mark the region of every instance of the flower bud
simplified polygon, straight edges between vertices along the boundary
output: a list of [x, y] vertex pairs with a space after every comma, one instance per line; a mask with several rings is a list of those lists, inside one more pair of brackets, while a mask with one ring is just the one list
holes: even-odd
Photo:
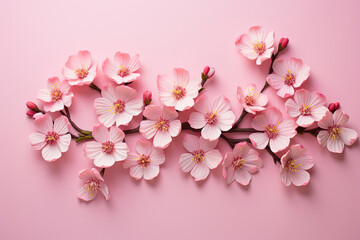
[[31, 117], [33, 117], [36, 113], [36, 112], [30, 109], [26, 112], [26, 116], [27, 115]]
[[328, 107], [328, 108], [330, 112], [334, 112], [339, 109], [340, 105], [340, 103], [338, 102], [334, 102], [336, 103], [330, 103]]
[[278, 45], [279, 50], [277, 51], [281, 51], [286, 48], [289, 42], [289, 39], [287, 38], [281, 38], [279, 42], [279, 47]]
[[39, 109], [37, 105], [34, 103], [30, 101], [28, 101], [27, 103], [26, 101], [26, 106], [31, 110], [36, 111], [34, 112], [38, 112]]
[[211, 67], [207, 75], [208, 75], [208, 78], [212, 78], [210, 77], [214, 76], [215, 72], [215, 68], [213, 67]]
[[143, 94], [143, 101], [145, 105], [146, 106], [150, 104], [152, 100], [152, 92], [150, 91], [145, 91]]
[[206, 77], [207, 76], [210, 70], [210, 67], [208, 66], [206, 66], [203, 71], [203, 73]]

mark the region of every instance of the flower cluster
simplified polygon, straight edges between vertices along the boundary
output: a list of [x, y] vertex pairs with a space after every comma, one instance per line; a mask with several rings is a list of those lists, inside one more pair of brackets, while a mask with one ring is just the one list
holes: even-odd
[[[237, 86], [236, 96], [238, 101], [235, 105], [243, 110], [238, 118], [232, 111], [232, 104], [229, 99], [222, 95], [211, 97], [203, 93], [204, 84], [215, 75], [215, 68], [206, 66], [199, 77], [192, 76], [186, 69], [174, 68], [172, 76], [159, 74], [157, 80], [158, 95], [161, 105], [152, 104], [152, 93], [146, 90], [141, 96], [130, 84], [141, 79], [139, 55], [131, 57], [128, 53], [116, 52], [113, 60], [107, 58], [102, 65], [102, 71], [107, 79], [100, 79], [108, 82], [102, 90], [93, 82], [99, 70], [89, 51], [80, 51], [75, 55], [70, 56], [63, 69], [63, 81], [56, 77], [49, 78], [47, 88], [39, 91], [37, 98], [41, 103], [40, 107], [31, 101], [26, 104], [29, 109], [26, 114], [34, 119], [34, 124], [37, 132], [29, 136], [30, 142], [34, 149], [41, 151], [44, 160], [51, 162], [60, 158], [69, 148], [72, 138], [78, 143], [86, 141], [83, 145], [84, 156], [98, 168], [80, 170], [79, 178], [85, 181], [85, 185], [79, 190], [78, 197], [86, 201], [94, 199], [99, 190], [108, 200], [110, 195], [103, 177], [106, 169], [122, 162], [124, 168], [128, 168], [131, 178], [150, 180], [158, 176], [161, 164], [165, 163], [165, 150], [182, 132], [184, 152], [178, 158], [181, 171], [189, 174], [197, 181], [205, 180], [209, 175], [211, 170], [221, 166], [226, 184], [230, 184], [236, 180], [239, 184], [248, 185], [253, 176], [264, 165], [258, 150], [266, 150], [279, 165], [280, 180], [287, 186], [291, 184], [298, 186], [306, 185], [311, 180], [308, 170], [313, 167], [314, 161], [301, 144], [289, 144], [297, 134], [310, 133], [317, 137], [319, 144], [332, 152], [341, 153], [345, 147], [353, 144], [358, 138], [357, 132], [345, 126], [350, 117], [342, 111], [338, 102], [329, 104], [326, 108], [326, 97], [318, 92], [299, 88], [310, 76], [310, 67], [297, 58], [278, 58], [279, 54], [288, 47], [289, 39], [281, 37], [277, 49], [274, 46], [274, 32], [266, 33], [262, 27], [256, 26], [249, 29], [249, 34], [242, 34], [236, 39], [235, 44], [243, 55], [261, 65], [265, 60], [272, 59], [268, 76], [264, 76], [264, 87], [258, 88], [254, 83], [247, 86]], [[74, 96], [72, 86], [87, 86], [99, 92], [100, 96], [92, 103], [99, 123], [94, 126], [92, 130], [84, 130], [74, 123], [69, 110]], [[281, 98], [286, 98], [285, 105], [276, 107], [268, 105], [269, 100], [264, 91], [268, 86], [272, 87]], [[142, 137], [134, 146], [128, 146], [125, 140], [126, 134], [137, 134]], [[222, 154], [217, 147], [219, 140], [226, 141], [233, 150]], [[141, 114], [143, 118], [138, 127], [131, 129], [124, 129], [134, 118]], [[238, 127], [247, 115], [252, 116], [251, 127], [245, 128]], [[187, 121], [181, 122], [179, 117], [185, 109], [191, 111]], [[230, 135], [237, 132], [249, 133], [248, 138], [234, 138]], [[288, 114], [283, 114], [279, 107], [283, 107]], [[285, 151], [282, 156], [278, 156], [280, 151]]]

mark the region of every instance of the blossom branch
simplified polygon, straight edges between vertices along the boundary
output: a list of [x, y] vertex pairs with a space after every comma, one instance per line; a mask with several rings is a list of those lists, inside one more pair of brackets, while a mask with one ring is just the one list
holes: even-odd
[[282, 163], [281, 162], [281, 161], [279, 157], [273, 152], [272, 151], [269, 146], [268, 144], [265, 149], [273, 158], [274, 163], [276, 164], [276, 162]]
[[64, 110], [65, 108], [65, 114], [64, 111], [60, 111], [61, 114], [68, 118], [69, 122], [73, 128], [77, 130], [80, 134], [81, 133], [85, 135], [87, 135], [91, 134], [91, 131], [84, 130], [77, 126], [72, 120], [70, 114], [69, 110], [65, 105]]
[[89, 86], [90, 88], [95, 90], [99, 92], [100, 93], [101, 93], [101, 89], [96, 85], [92, 82]]

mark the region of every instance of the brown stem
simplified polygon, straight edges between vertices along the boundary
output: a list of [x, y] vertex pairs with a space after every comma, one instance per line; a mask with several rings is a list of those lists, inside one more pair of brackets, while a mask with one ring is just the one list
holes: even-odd
[[281, 165], [281, 161], [279, 157], [273, 152], [272, 151], [268, 145], [267, 145], [265, 149], [266, 149], [266, 150], [273, 158], [274, 163], [276, 164], [276, 162], [279, 162]]
[[101, 93], [101, 89], [96, 85], [92, 82], [89, 86], [91, 88], [99, 92], [100, 93]]

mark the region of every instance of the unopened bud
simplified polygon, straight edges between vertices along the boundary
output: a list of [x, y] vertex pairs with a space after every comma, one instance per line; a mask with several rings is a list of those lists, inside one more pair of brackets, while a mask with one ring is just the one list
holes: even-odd
[[328, 107], [328, 108], [330, 112], [334, 112], [339, 109], [340, 105], [340, 103], [338, 102], [334, 102], [336, 103], [330, 103]]
[[215, 68], [213, 67], [211, 67], [207, 75], [208, 75], [208, 78], [212, 78], [210, 77], [214, 76], [215, 72]]
[[31, 117], [33, 117], [36, 113], [36, 112], [30, 109], [26, 112], [26, 116], [27, 115]]
[[150, 91], [145, 91], [143, 94], [143, 101], [145, 105], [146, 106], [150, 104], [152, 100], [152, 92]]
[[206, 77], [207, 76], [210, 70], [210, 67], [208, 66], [206, 66], [203, 71], [203, 73]]
[[39, 109], [37, 105], [34, 103], [30, 101], [28, 101], [27, 103], [26, 101], [26, 106], [31, 110], [36, 111], [34, 112], [38, 112]]
[[278, 45], [279, 51], [281, 51], [286, 48], [289, 42], [289, 39], [287, 38], [281, 38], [279, 42], [279, 47]]

